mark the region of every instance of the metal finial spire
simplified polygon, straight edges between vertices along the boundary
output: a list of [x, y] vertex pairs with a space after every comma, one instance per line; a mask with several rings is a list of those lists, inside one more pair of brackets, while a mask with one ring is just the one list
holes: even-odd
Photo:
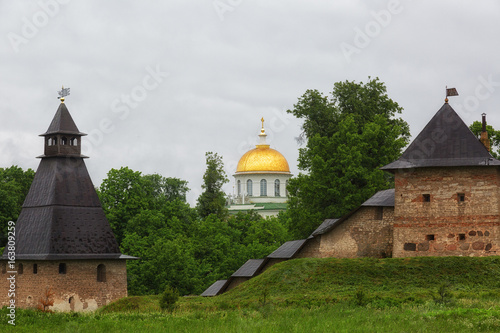
[[64, 88], [64, 86], [63, 85], [61, 91], [58, 91], [58, 95], [60, 96], [57, 98], [61, 100], [61, 103], [64, 103], [65, 98], [63, 97], [70, 95], [70, 88]]
[[265, 129], [264, 131], [264, 118], [263, 117], [261, 118], [262, 126], [261, 133], [264, 133]]

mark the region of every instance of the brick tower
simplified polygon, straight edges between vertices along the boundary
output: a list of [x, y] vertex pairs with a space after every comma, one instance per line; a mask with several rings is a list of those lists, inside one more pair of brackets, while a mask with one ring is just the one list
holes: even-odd
[[85, 135], [78, 130], [63, 101], [59, 107], [47, 131], [43, 134], [45, 146], [41, 161], [15, 227], [15, 269], [8, 263], [7, 246], [2, 257], [2, 271], [0, 282], [0, 305], [7, 305], [10, 299], [8, 296], [9, 282], [6, 278], [10, 271], [16, 271], [15, 307], [37, 307], [48, 290], [52, 290], [54, 303], [51, 309], [65, 311], [84, 311], [93, 310], [114, 300], [127, 296], [126, 259], [134, 259], [133, 257], [122, 255], [101, 205], [85, 165], [84, 160], [85, 156], [81, 155], [81, 137]]
[[497, 255], [499, 250], [500, 222], [499, 190], [500, 182], [500, 161], [493, 158], [486, 147], [480, 142], [449, 104], [445, 103], [406, 150], [400, 158], [382, 168], [395, 174], [395, 198], [393, 244], [393, 257], [424, 256], [480, 256]]

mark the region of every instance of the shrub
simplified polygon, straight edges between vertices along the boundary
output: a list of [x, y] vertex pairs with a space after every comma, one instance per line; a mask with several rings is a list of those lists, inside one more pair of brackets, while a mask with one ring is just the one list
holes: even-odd
[[361, 287], [356, 293], [354, 296], [354, 304], [358, 306], [366, 306], [368, 303], [368, 299], [367, 295], [363, 289]]
[[438, 286], [437, 295], [433, 295], [433, 296], [435, 303], [440, 304], [452, 304], [454, 301], [454, 297], [450, 290], [449, 291], [450, 285], [450, 284], [446, 282], [442, 283]]
[[45, 291], [45, 293], [44, 297], [40, 298], [38, 308], [38, 310], [45, 312], [51, 312], [50, 307], [54, 305], [54, 297], [55, 293], [53, 292], [51, 287], [47, 287]]
[[167, 286], [162, 294], [161, 293], [159, 304], [161, 309], [165, 311], [171, 312], [175, 309], [176, 305], [176, 303], [179, 297], [179, 293], [177, 289], [170, 286]]

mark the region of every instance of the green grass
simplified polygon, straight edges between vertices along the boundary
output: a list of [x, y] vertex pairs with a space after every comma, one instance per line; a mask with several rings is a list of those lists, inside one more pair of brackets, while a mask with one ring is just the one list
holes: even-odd
[[[90, 314], [68, 313], [45, 313], [29, 310], [17, 310], [16, 328], [7, 324], [5, 307], [0, 314], [0, 331], [39, 332], [389, 332], [500, 332], [500, 258], [494, 257], [483, 258], [451, 257], [441, 258], [424, 257], [408, 259], [300, 259], [283, 262], [272, 267], [263, 274], [220, 296], [211, 298], [193, 297], [182, 297], [172, 315], [159, 309], [159, 296], [134, 296], [119, 300]], [[447, 298], [444, 302], [439, 295], [439, 290]]]

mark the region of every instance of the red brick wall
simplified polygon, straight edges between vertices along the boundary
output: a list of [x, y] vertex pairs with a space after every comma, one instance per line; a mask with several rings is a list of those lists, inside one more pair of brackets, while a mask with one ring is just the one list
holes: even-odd
[[[75, 260], [73, 261], [16, 261], [16, 268], [19, 272], [19, 264], [23, 264], [23, 274], [16, 274], [16, 307], [26, 308], [31, 307], [35, 308], [40, 304], [39, 300], [43, 297], [47, 288], [51, 288], [54, 293], [54, 306], [50, 309], [64, 311], [91, 311], [127, 295], [126, 261], [122, 260]], [[8, 293], [9, 285], [7, 278], [10, 274], [0, 272], [0, 306], [7, 305], [9, 301]], [[106, 282], [97, 282], [97, 267], [100, 263], [106, 266]], [[66, 274], [59, 274], [59, 263], [66, 263]], [[38, 264], [37, 275], [33, 271], [33, 264]]]
[[[494, 167], [455, 167], [453, 168], [422, 168], [403, 173], [396, 173], [395, 178], [394, 246], [393, 253], [394, 257], [420, 256], [444, 256], [457, 255], [480, 256], [495, 255], [498, 247], [497, 242], [500, 222], [499, 217], [499, 185], [500, 179], [498, 170]], [[429, 194], [430, 202], [425, 202], [423, 194]], [[464, 194], [464, 201], [460, 201], [460, 194]]]

